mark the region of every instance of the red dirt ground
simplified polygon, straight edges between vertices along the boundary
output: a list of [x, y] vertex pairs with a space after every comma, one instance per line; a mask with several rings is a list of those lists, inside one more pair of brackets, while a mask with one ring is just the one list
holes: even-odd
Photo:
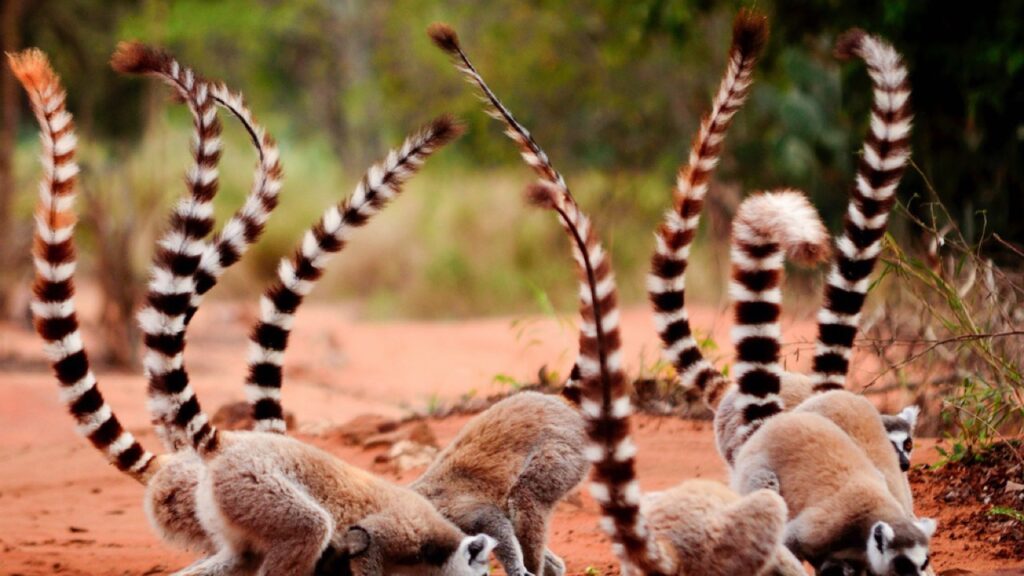
[[[56, 399], [56, 387], [44, 363], [38, 339], [26, 328], [0, 323], [0, 574], [124, 575], [163, 574], [186, 565], [193, 558], [163, 546], [149, 530], [141, 508], [142, 488], [110, 467], [77, 435]], [[286, 368], [285, 404], [298, 418], [298, 435], [350, 461], [406, 483], [415, 477], [416, 470], [398, 477], [373, 462], [380, 451], [344, 446], [318, 433], [366, 412], [395, 418], [440, 400], [454, 400], [466, 393], [486, 394], [501, 390], [493, 376], [502, 373], [528, 381], [545, 362], [564, 374], [574, 348], [573, 334], [547, 319], [528, 323], [528, 336], [517, 336], [508, 318], [446, 323], [364, 323], [355, 321], [350, 308], [311, 304], [299, 317]], [[196, 319], [187, 356], [190, 372], [207, 411], [242, 397], [246, 335], [253, 308], [211, 301]], [[645, 489], [656, 490], [693, 476], [725, 480], [725, 470], [715, 450], [709, 424], [641, 415], [636, 422], [640, 478]], [[551, 548], [565, 558], [572, 574], [582, 574], [591, 566], [601, 574], [617, 574], [607, 541], [598, 530], [596, 506], [585, 493], [560, 505], [551, 534]], [[943, 530], [942, 521], [953, 516], [949, 505], [927, 497], [920, 500], [921, 513], [940, 517], [939, 532], [933, 544], [938, 574], [1024, 574], [1024, 558], [998, 557], [986, 543], [987, 535]], [[144, 380], [138, 375], [98, 370], [101, 387], [123, 421], [150, 448], [158, 447], [144, 410]], [[655, 360], [657, 346], [648, 312], [635, 308], [624, 313], [623, 326], [630, 372]], [[697, 310], [693, 315], [696, 326], [716, 326], [716, 340], [725, 342], [728, 322], [710, 310]], [[428, 421], [441, 442], [447, 442], [469, 418], [463, 416]], [[808, 340], [813, 328], [804, 322], [787, 329], [787, 341]], [[920, 463], [937, 458], [930, 442], [923, 441], [914, 456]], [[929, 494], [939, 489], [925, 477], [915, 488]], [[86, 342], [97, 341], [87, 326]]]

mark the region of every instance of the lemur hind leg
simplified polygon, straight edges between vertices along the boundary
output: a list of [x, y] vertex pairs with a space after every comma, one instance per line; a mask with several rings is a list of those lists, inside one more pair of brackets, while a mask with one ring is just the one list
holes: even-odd
[[549, 549], [545, 549], [544, 558], [543, 576], [564, 576], [566, 569], [564, 561]]
[[774, 470], [758, 456], [738, 464], [733, 476], [733, 488], [739, 493], [744, 495], [752, 493], [762, 489], [766, 489], [780, 494], [780, 482]]
[[525, 566], [523, 552], [514, 527], [511, 521], [502, 510], [492, 504], [482, 504], [467, 511], [462, 518], [455, 518], [455, 523], [464, 529], [468, 533], [483, 533], [494, 538], [497, 542], [494, 552], [505, 571], [510, 576], [532, 576]]
[[229, 548], [222, 548], [219, 552], [198, 561], [179, 571], [175, 572], [171, 576], [249, 576], [255, 571], [251, 557], [240, 554]]
[[240, 467], [215, 479], [212, 487], [219, 514], [234, 532], [261, 552], [262, 562], [257, 573], [261, 576], [285, 574], [312, 575], [335, 527], [332, 518], [323, 507], [286, 477], [274, 473], [256, 474], [249, 473]]
[[550, 443], [531, 456], [524, 467], [524, 471], [510, 490], [508, 502], [509, 515], [521, 546], [526, 568], [534, 574], [549, 574], [545, 567], [547, 531], [552, 509], [565, 495], [582, 481], [588, 467], [578, 448], [569, 443]]

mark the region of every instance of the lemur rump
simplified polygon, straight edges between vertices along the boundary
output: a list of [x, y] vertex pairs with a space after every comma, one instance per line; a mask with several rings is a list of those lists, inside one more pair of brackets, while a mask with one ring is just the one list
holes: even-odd
[[545, 547], [550, 517], [556, 504], [583, 480], [588, 466], [583, 454], [585, 436], [581, 415], [562, 398], [525, 391], [501, 401], [466, 424], [455, 439], [442, 451], [431, 466], [410, 487], [428, 499], [442, 514], [468, 533], [483, 532], [497, 540], [496, 556], [510, 576], [529, 574], [559, 576], [566, 570], [562, 561]]
[[[217, 549], [213, 555], [185, 570], [183, 574], [280, 573], [310, 574], [327, 542], [346, 553], [360, 574], [396, 573], [485, 574], [493, 541], [485, 535], [468, 536], [436, 512], [429, 502], [410, 490], [389, 484], [298, 441], [277, 435], [252, 432], [218, 433], [200, 412], [188, 414], [186, 406], [199, 406], [193, 400], [175, 404], [178, 415], [158, 422], [166, 428], [165, 439], [186, 438], [199, 456], [184, 454], [153, 456], [125, 431], [101, 396], [89, 366], [74, 311], [73, 288], [74, 257], [72, 204], [77, 166], [74, 161], [75, 139], [71, 117], [64, 107], [64, 92], [44, 55], [36, 50], [9, 57], [12, 69], [27, 91], [43, 133], [45, 177], [40, 191], [35, 238], [36, 279], [32, 309], [62, 389], [62, 397], [83, 433], [119, 469], [146, 485], [151, 518], [174, 524], [166, 539]], [[416, 163], [460, 132], [449, 120], [442, 120], [420, 135]], [[194, 229], [167, 244], [178, 249], [163, 262], [201, 255], [201, 235]], [[190, 71], [184, 73], [175, 63], [173, 74], [199, 102], [210, 93]], [[208, 204], [212, 164], [203, 163], [188, 180]], [[187, 306], [192, 297], [186, 271], [176, 267], [172, 301]], [[180, 206], [175, 223], [205, 219], [206, 209], [195, 199]], [[195, 510], [190, 513], [191, 502], [169, 498], [175, 489], [190, 493], [195, 484]], [[167, 342], [173, 343], [185, 328], [183, 323], [165, 323]], [[401, 183], [402, 178], [383, 183], [380, 193], [390, 198]], [[206, 140], [196, 154], [214, 156], [215, 147]], [[202, 112], [202, 126], [213, 125], [211, 112]], [[154, 285], [169, 278], [157, 274]], [[181, 350], [175, 347], [168, 352], [175, 357]]]

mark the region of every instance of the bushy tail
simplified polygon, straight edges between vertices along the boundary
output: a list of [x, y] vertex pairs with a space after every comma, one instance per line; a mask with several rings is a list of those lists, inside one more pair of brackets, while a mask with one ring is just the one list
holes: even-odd
[[[455, 30], [445, 23], [434, 23], [428, 29], [428, 34], [434, 43], [451, 57], [457, 69], [466, 76], [466, 80], [478, 87], [487, 106], [487, 114], [505, 124], [505, 134], [516, 143], [526, 164], [532, 168], [542, 180], [568, 190], [564, 177], [553, 166], [544, 150], [540, 147], [526, 128], [520, 124], [490, 88], [474, 66], [462, 48]], [[578, 405], [580, 396], [578, 375], [579, 369], [578, 363], [573, 366], [570, 376], [561, 391], [563, 397], [573, 404]]]
[[213, 227], [213, 199], [217, 190], [221, 127], [208, 83], [166, 53], [136, 42], [126, 42], [118, 45], [111, 61], [112, 67], [120, 73], [154, 75], [170, 85], [191, 110], [194, 123], [194, 163], [185, 176], [190, 196], [179, 203], [172, 216], [169, 228], [159, 240], [154, 258], [145, 306], [139, 313], [139, 321], [145, 336], [144, 368], [149, 382], [150, 409], [157, 430], [168, 449], [176, 450], [188, 445], [204, 449], [216, 447], [217, 434], [200, 407], [189, 381], [183, 362], [185, 320], [195, 291], [195, 275], [206, 246], [204, 239]]
[[[779, 321], [781, 306], [781, 286], [785, 258], [804, 265], [813, 265], [826, 259], [829, 254], [829, 236], [816, 211], [801, 192], [787, 190], [751, 195], [741, 204], [733, 224], [731, 256], [732, 264], [730, 295], [734, 302], [735, 318], [732, 337], [738, 355], [732, 374], [738, 386], [737, 409], [742, 410], [742, 422], [736, 434], [745, 439], [767, 419], [785, 408], [779, 395], [781, 370], [779, 360], [781, 331]], [[733, 454], [726, 453], [726, 460], [731, 462]]]
[[765, 16], [755, 11], [742, 9], [735, 17], [728, 66], [709, 113], [704, 117], [691, 147], [688, 164], [679, 171], [674, 196], [674, 208], [668, 212], [656, 235], [657, 244], [647, 281], [648, 294], [654, 309], [656, 326], [663, 345], [663, 358], [674, 366], [684, 387], [695, 387], [702, 392], [710, 406], [715, 407], [729, 381], [704, 358], [692, 333], [685, 305], [685, 277], [688, 265], [691, 245], [696, 234], [711, 174], [718, 162], [726, 132], [735, 114], [744, 103], [750, 91], [753, 69], [768, 37], [768, 25]]
[[214, 287], [227, 268], [239, 261], [249, 247], [258, 240], [272, 211], [276, 208], [283, 177], [283, 170], [276, 141], [255, 119], [240, 93], [233, 92], [223, 84], [218, 83], [210, 85], [210, 92], [216, 103], [232, 113], [243, 124], [259, 154], [252, 188], [243, 205], [215, 236], [213, 242], [205, 248], [194, 276], [195, 280], [194, 291], [186, 313], [185, 324], [189, 323], [202, 301], [203, 296]]
[[76, 142], [72, 116], [65, 108], [65, 93], [46, 56], [33, 48], [17, 54], [7, 54], [11, 70], [26, 90], [40, 126], [43, 152], [41, 157], [45, 174], [40, 186], [35, 215], [36, 222], [33, 251], [36, 273], [31, 306], [37, 331], [46, 342], [45, 349], [60, 384], [60, 398], [76, 420], [78, 430], [120, 470], [144, 484], [157, 467], [152, 454], [145, 450], [129, 432], [125, 431], [100, 393], [84, 347], [75, 310], [73, 276], [76, 264], [73, 236], [76, 218], [72, 210], [76, 192], [76, 176], [79, 170], [74, 158]]
[[403, 184], [419, 170], [427, 158], [443, 146], [461, 135], [463, 127], [450, 117], [442, 116], [406, 139], [401, 147], [390, 152], [384, 161], [370, 168], [349, 198], [327, 210], [313, 228], [306, 232], [301, 246], [290, 259], [281, 260], [278, 270], [278, 277], [261, 299], [261, 317], [251, 334], [247, 395], [252, 406], [256, 431], [285, 432], [285, 425], [280, 399], [283, 354], [287, 345], [296, 310], [321, 275], [330, 255], [343, 249], [353, 228], [362, 226], [402, 191]]
[[577, 361], [581, 411], [586, 421], [590, 444], [587, 449], [587, 457], [594, 465], [591, 492], [603, 511], [602, 525], [613, 540], [615, 553], [623, 565], [624, 573], [659, 574], [674, 573], [672, 562], [664, 553], [640, 512], [641, 491], [635, 477], [635, 447], [629, 435], [631, 406], [629, 387], [622, 368], [617, 292], [609, 256], [601, 246], [587, 216], [582, 213], [566, 188], [542, 180], [529, 188], [529, 199], [533, 204], [554, 210], [570, 239], [580, 278], [580, 353]]
[[870, 123], [844, 223], [844, 230], [836, 245], [836, 258], [827, 280], [824, 303], [818, 315], [818, 333], [813, 376], [815, 392], [844, 388], [850, 356], [869, 282], [869, 277], [880, 252], [889, 213], [895, 201], [895, 192], [910, 157], [911, 111], [909, 100], [910, 90], [907, 71], [900, 55], [887, 41], [855, 29], [841, 35], [836, 44], [836, 56], [845, 59], [858, 56], [866, 63], [874, 88], [874, 102]]

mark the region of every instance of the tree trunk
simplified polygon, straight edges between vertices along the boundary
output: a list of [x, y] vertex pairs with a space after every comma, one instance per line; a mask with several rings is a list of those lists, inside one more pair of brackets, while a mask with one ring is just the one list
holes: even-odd
[[[2, 121], [0, 121], [0, 317], [8, 318], [12, 283], [18, 276], [12, 272], [13, 257], [12, 216], [11, 212], [15, 193], [16, 181], [13, 170], [13, 158], [19, 113], [18, 86], [15, 78], [5, 63], [0, 68], [0, 108], [2, 108]], [[24, 6], [23, 0], [5, 0], [0, 15], [0, 52], [15, 52], [20, 46], [20, 21]]]

